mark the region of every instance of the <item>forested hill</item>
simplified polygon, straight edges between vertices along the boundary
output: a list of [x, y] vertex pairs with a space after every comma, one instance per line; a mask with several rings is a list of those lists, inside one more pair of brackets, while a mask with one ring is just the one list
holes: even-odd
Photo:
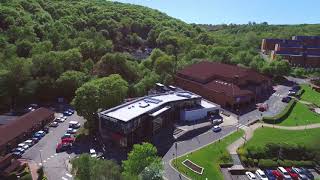
[[[205, 59], [233, 64], [237, 64], [255, 69], [264, 73], [281, 75], [290, 71], [286, 63], [267, 63], [258, 55], [258, 46], [262, 38], [277, 34], [292, 35], [296, 32], [300, 35], [319, 33], [314, 30], [320, 26], [301, 26], [300, 31], [291, 31], [287, 34], [278, 30], [273, 32], [268, 25], [226, 26], [216, 27], [214, 31], [206, 27], [187, 23], [169, 16], [156, 10], [140, 6], [100, 0], [0, 0], [0, 110], [28, 103], [52, 101], [59, 97], [64, 97], [69, 100], [73, 99], [76, 90], [87, 82], [114, 74], [119, 74], [128, 84], [128, 92], [124, 92], [124, 97], [134, 97], [144, 95], [156, 82], [171, 83], [176, 70], [186, 65], [196, 62], [200, 59]], [[291, 25], [282, 31], [290, 31]], [[96, 86], [95, 82], [90, 84]]]

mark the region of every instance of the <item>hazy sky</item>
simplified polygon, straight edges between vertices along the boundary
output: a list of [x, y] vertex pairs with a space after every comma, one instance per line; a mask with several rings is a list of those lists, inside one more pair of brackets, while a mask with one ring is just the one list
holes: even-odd
[[168, 14], [169, 15], [189, 23], [217, 24], [230, 23], [242, 24], [250, 21], [259, 22], [267, 22], [270, 24], [299, 24], [304, 23], [311, 24], [320, 23], [320, 0], [116, 0], [122, 2], [142, 5], [159, 10]]

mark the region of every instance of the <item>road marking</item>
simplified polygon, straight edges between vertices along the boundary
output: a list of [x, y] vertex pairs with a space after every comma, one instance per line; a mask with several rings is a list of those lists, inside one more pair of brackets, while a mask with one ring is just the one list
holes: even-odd
[[68, 177], [72, 178], [72, 175], [68, 173], [66, 173], [66, 177], [67, 175]]
[[51, 155], [51, 159], [52, 158], [55, 156]]
[[42, 166], [42, 163], [40, 163], [37, 165]]
[[57, 156], [59, 154], [55, 153], [54, 155]]
[[64, 180], [69, 180], [67, 178], [63, 177], [61, 178]]
[[48, 161], [44, 160], [43, 159], [43, 163], [46, 163]]
[[50, 160], [50, 157], [48, 157], [47, 160]]

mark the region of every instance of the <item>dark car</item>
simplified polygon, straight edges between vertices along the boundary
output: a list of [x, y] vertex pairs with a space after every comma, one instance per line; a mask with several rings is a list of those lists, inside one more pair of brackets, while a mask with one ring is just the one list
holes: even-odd
[[63, 114], [65, 116], [71, 116], [73, 113], [69, 111], [64, 111]]
[[265, 172], [265, 174], [269, 180], [276, 180], [276, 177], [273, 175], [272, 170], [266, 169], [268, 170], [263, 171]]
[[45, 133], [49, 133], [49, 127], [44, 127], [43, 130]]
[[320, 165], [317, 164], [314, 168], [317, 173], [320, 174]]
[[282, 102], [289, 103], [290, 102], [292, 98], [288, 96], [283, 98], [282, 97]]
[[212, 122], [213, 125], [218, 125], [222, 123], [223, 123], [223, 119], [216, 119], [212, 120]]
[[312, 173], [306, 168], [302, 168], [304, 167], [300, 168], [302, 174], [305, 174], [309, 179], [314, 180], [314, 177]]
[[294, 91], [298, 91], [302, 88], [298, 85], [294, 85], [291, 89]]

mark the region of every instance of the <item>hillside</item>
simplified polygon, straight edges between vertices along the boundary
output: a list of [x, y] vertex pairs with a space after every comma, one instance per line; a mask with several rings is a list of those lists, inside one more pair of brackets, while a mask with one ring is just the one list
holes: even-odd
[[[286, 26], [285, 29], [268, 25], [218, 26], [214, 28], [185, 23], [156, 10], [140, 6], [100, 0], [89, 1], [85, 0], [1, 0], [0, 15], [0, 89], [1, 109], [5, 110], [11, 107], [33, 102], [55, 101], [57, 97], [64, 97], [68, 100], [72, 100], [76, 89], [88, 81], [113, 74], [119, 74], [129, 85], [128, 97], [144, 95], [157, 82], [172, 83], [172, 74], [179, 68], [205, 58], [210, 60], [250, 67], [262, 72], [270, 74], [274, 71], [280, 75], [288, 73], [288, 64], [270, 63], [264, 62], [258, 54], [258, 46], [262, 37], [289, 36], [296, 33], [305, 34], [318, 34], [319, 25]], [[290, 33], [286, 33], [287, 29]]]

